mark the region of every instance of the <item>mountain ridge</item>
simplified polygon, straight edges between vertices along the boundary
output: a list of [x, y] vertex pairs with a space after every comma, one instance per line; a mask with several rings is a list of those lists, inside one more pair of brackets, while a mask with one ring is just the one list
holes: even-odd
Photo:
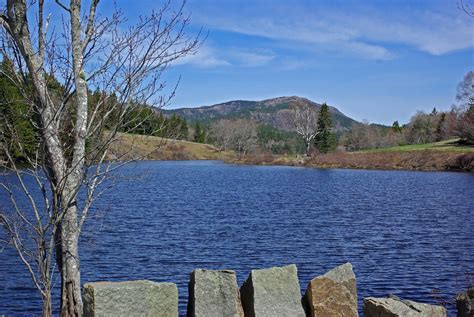
[[[289, 110], [291, 104], [298, 103], [314, 107], [317, 111], [322, 105], [306, 98], [297, 96], [281, 96], [279, 97], [266, 99], [258, 101], [246, 100], [233, 100], [212, 105], [207, 105], [193, 108], [189, 107], [165, 110], [162, 110], [165, 115], [178, 115], [190, 122], [194, 122], [198, 121], [210, 124], [221, 119], [250, 118], [261, 124], [271, 125], [280, 130], [291, 130], [285, 118]], [[350, 129], [351, 125], [359, 123], [357, 121], [343, 114], [340, 110], [333, 106], [329, 106], [329, 110], [332, 115], [334, 124], [335, 131], [342, 131]]]

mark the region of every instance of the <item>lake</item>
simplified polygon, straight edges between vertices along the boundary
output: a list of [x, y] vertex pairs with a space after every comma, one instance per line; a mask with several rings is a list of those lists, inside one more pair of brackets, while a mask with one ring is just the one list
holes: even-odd
[[[114, 281], [145, 279], [178, 283], [180, 297], [180, 313], [185, 315], [189, 274], [195, 268], [236, 270], [240, 286], [252, 269], [296, 263], [303, 293], [310, 279], [346, 262], [352, 262], [356, 274], [360, 311], [363, 297], [394, 294], [404, 298], [437, 304], [441, 297], [451, 298], [474, 280], [474, 173], [351, 170], [286, 167], [240, 166], [211, 161], [155, 162], [132, 163], [121, 170], [122, 181], [98, 200], [81, 241], [80, 251], [83, 283], [102, 280]], [[20, 263], [12, 249], [6, 248], [0, 255], [0, 314], [14, 315], [39, 313], [41, 306], [24, 267]], [[60, 282], [56, 273], [55, 284], [58, 290]], [[452, 305], [447, 308], [454, 313]]]

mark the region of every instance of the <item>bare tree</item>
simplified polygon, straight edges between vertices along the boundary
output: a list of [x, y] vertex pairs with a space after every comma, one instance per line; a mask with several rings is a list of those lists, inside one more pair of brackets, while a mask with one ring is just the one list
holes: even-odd
[[218, 121], [211, 126], [211, 132], [215, 141], [223, 150], [232, 149], [236, 151], [240, 154], [246, 154], [257, 146], [257, 126], [254, 120], [242, 118], [233, 120], [223, 119]]
[[220, 149], [225, 151], [229, 149], [231, 145], [231, 143], [233, 136], [233, 132], [232, 121], [227, 119], [222, 119], [212, 124], [211, 128], [211, 132], [212, 136], [215, 141], [216, 145], [220, 146]]
[[457, 89], [456, 100], [461, 110], [465, 111], [469, 109], [469, 107], [474, 106], [474, 71], [469, 71], [464, 77], [464, 79], [458, 84]]
[[317, 119], [318, 115], [316, 110], [310, 106], [299, 102], [294, 102], [290, 107], [290, 119], [294, 127], [295, 132], [303, 138], [305, 144], [306, 152], [307, 156], [310, 151], [311, 144], [318, 133], [317, 131], [318, 129]]
[[[105, 189], [104, 182], [111, 171], [119, 166], [108, 160], [108, 149], [115, 139], [117, 132], [125, 123], [126, 114], [137, 105], [145, 104], [162, 107], [175, 95], [172, 87], [168, 93], [162, 75], [174, 60], [194, 52], [199, 44], [199, 37], [189, 37], [185, 31], [190, 19], [183, 11], [184, 2], [176, 8], [168, 0], [159, 11], [141, 17], [132, 26], [118, 10], [106, 17], [100, 17], [97, 11], [99, 0], [92, 0], [84, 4], [79, 0], [70, 0], [68, 4], [55, 0], [56, 7], [45, 6], [45, 1], [7, 0], [0, 13], [2, 59], [12, 61], [13, 70], [7, 74], [12, 83], [21, 91], [23, 102], [29, 107], [31, 120], [37, 132], [39, 145], [32, 154], [25, 151], [19, 138], [11, 137], [0, 140], [6, 160], [4, 167], [17, 178], [16, 187], [10, 183], [0, 184], [10, 199], [10, 207], [0, 211], [0, 223], [5, 233], [5, 242], [14, 246], [43, 299], [43, 316], [52, 315], [51, 292], [52, 277], [56, 265], [61, 277], [60, 316], [81, 316], [83, 312], [80, 275], [79, 238], [93, 202]], [[24, 152], [28, 167], [23, 169], [18, 166], [11, 152], [12, 144]], [[93, 88], [103, 93], [94, 101], [89, 94]], [[14, 131], [15, 127], [6, 125], [2, 127]]]
[[469, 71], [465, 76], [462, 82], [460, 82], [457, 88], [457, 92], [456, 99], [458, 103], [461, 113], [459, 117], [458, 128], [457, 128], [459, 136], [465, 141], [469, 143], [474, 143], [474, 71]]
[[248, 119], [238, 119], [233, 121], [231, 125], [232, 137], [231, 141], [235, 150], [239, 153], [245, 155], [250, 151], [255, 148], [257, 140], [257, 134], [256, 130], [257, 126], [254, 120]]

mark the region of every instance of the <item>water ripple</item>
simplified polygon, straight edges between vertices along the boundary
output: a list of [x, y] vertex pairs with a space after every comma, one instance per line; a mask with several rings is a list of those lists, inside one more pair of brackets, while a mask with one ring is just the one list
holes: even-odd
[[[122, 169], [124, 176], [138, 174], [147, 176], [138, 180], [120, 183], [98, 201], [92, 212], [100, 216], [89, 223], [81, 241], [82, 281], [146, 279], [178, 283], [180, 298], [180, 313], [185, 314], [189, 274], [194, 268], [231, 269], [237, 271], [239, 284], [243, 282], [251, 269], [297, 263], [303, 293], [310, 279], [346, 261], [352, 261], [357, 278], [360, 305], [365, 296], [384, 296], [390, 293], [415, 300], [436, 303], [431, 290], [438, 289], [440, 295], [450, 297], [464, 288], [474, 272], [474, 175], [457, 173], [347, 170], [327, 170], [281, 167], [236, 166], [213, 162], [142, 162]], [[27, 275], [12, 250], [5, 250], [0, 256], [0, 314], [14, 315], [38, 313], [41, 306]], [[55, 281], [56, 293], [59, 289], [59, 281]]]

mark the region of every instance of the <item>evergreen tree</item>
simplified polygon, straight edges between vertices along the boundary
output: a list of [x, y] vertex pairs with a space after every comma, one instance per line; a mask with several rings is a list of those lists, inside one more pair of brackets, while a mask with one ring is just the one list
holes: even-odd
[[331, 130], [332, 130], [332, 120], [331, 115], [329, 111], [329, 106], [325, 103], [323, 103], [320, 109], [318, 119], [318, 127], [317, 129], [318, 133], [315, 139], [315, 143], [318, 150], [322, 153], [327, 153], [335, 149], [336, 145], [336, 139], [334, 135]]
[[[25, 163], [25, 157], [30, 156], [35, 152], [38, 145], [38, 141], [37, 132], [32, 123], [32, 112], [30, 107], [25, 101], [18, 88], [11, 80], [14, 76], [13, 64], [8, 59], [4, 59], [0, 65], [0, 143], [4, 146], [9, 148], [13, 160]], [[0, 147], [0, 160], [4, 155]]]
[[206, 141], [206, 132], [204, 127], [198, 122], [196, 122], [195, 125], [194, 130], [195, 128], [194, 135], [194, 142], [201, 143], [205, 143]]
[[396, 121], [394, 121], [393, 125], [392, 123], [392, 128], [395, 132], [400, 133], [402, 132], [402, 129], [399, 124], [398, 120]]
[[444, 113], [441, 113], [436, 130], [435, 135], [435, 140], [438, 141], [445, 139], [445, 131], [444, 127], [446, 123], [446, 113], [442, 112]]
[[181, 120], [180, 124], [179, 139], [186, 140], [188, 137], [188, 126], [186, 120], [184, 118], [180, 118]]
[[169, 137], [177, 139], [187, 139], [188, 135], [188, 127], [185, 119], [175, 114], [174, 113], [170, 119], [168, 119], [169, 131]]

